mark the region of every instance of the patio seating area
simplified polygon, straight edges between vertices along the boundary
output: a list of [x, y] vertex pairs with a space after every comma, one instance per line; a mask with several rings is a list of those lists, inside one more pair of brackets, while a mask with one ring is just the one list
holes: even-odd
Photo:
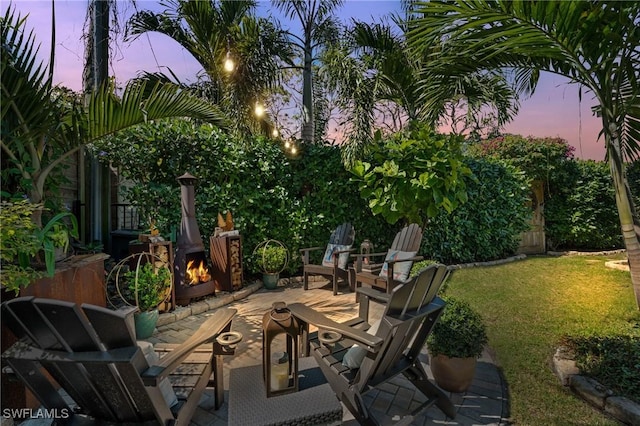
[[[223, 387], [207, 388], [202, 395], [189, 424], [197, 426], [292, 424], [358, 425], [358, 421], [338, 399], [313, 357], [300, 358], [300, 388], [294, 392], [267, 398], [262, 380], [263, 320], [275, 302], [286, 302], [294, 312], [296, 306], [323, 314], [330, 320], [349, 323], [363, 312], [353, 293], [343, 293], [333, 297], [326, 297], [327, 289], [332, 289], [332, 281], [318, 278], [310, 282], [306, 292], [303, 277], [281, 279], [276, 290], [266, 290], [259, 281], [245, 286], [242, 292], [233, 293], [219, 292], [216, 299], [203, 300], [205, 305], [211, 303], [212, 309], [186, 316], [179, 320], [166, 321], [181, 315], [167, 316], [151, 337], [145, 340], [160, 348], [169, 345], [180, 348], [187, 340], [191, 341], [223, 310], [237, 312], [231, 325], [231, 331], [242, 333], [243, 339], [235, 349], [235, 355], [226, 357], [222, 369]], [[423, 425], [440, 424], [463, 425], [495, 425], [508, 424], [509, 407], [507, 386], [489, 351], [487, 347], [479, 360], [475, 378], [467, 392], [458, 394], [445, 392], [452, 402], [456, 417], [452, 421], [435, 405], [422, 409], [428, 399], [404, 376], [398, 374], [382, 381], [373, 389], [363, 394], [363, 401], [371, 416], [382, 425]], [[370, 322], [382, 317], [385, 307], [371, 299], [366, 309]], [[51, 419], [35, 418], [16, 423], [25, 426], [41, 426], [53, 424]], [[418, 357], [430, 380], [434, 379], [428, 367], [429, 360], [425, 346]]]
[[[244, 367], [261, 365], [262, 359], [261, 333], [263, 316], [271, 307], [273, 302], [284, 301], [288, 304], [303, 303], [337, 321], [345, 321], [358, 313], [358, 306], [354, 301], [354, 293], [342, 293], [327, 298], [327, 290], [332, 288], [331, 282], [320, 278], [310, 281], [308, 291], [304, 291], [302, 277], [280, 280], [277, 290], [265, 290], [259, 282], [245, 288], [247, 297], [231, 302], [228, 306], [238, 310], [232, 325], [232, 330], [242, 333], [244, 337], [236, 350], [236, 355], [225, 359], [224, 367], [225, 401], [219, 410], [214, 410], [214, 392], [207, 390], [190, 424], [201, 426], [220, 426], [229, 424], [229, 402], [234, 396], [234, 388], [229, 389], [231, 370]], [[495, 364], [489, 350], [485, 350], [478, 363], [476, 377], [470, 389], [465, 394], [449, 394], [457, 412], [455, 420], [447, 422], [441, 411], [435, 406], [419, 414], [414, 418], [406, 418], [414, 408], [424, 401], [424, 397], [404, 378], [396, 378], [365, 395], [365, 403], [383, 425], [402, 424], [423, 425], [436, 424], [477, 425], [496, 425], [508, 423], [509, 410], [507, 387], [498, 368]], [[208, 311], [160, 326], [148, 341], [155, 343], [181, 343], [201, 325], [212, 312]], [[344, 407], [342, 425], [357, 425], [357, 423]], [[381, 313], [380, 306], [372, 302], [370, 317], [377, 318]], [[425, 348], [420, 356], [423, 364], [428, 364], [428, 356]], [[288, 398], [287, 394], [274, 398]], [[225, 297], [223, 292], [217, 297]], [[431, 375], [428, 366], [426, 371]]]

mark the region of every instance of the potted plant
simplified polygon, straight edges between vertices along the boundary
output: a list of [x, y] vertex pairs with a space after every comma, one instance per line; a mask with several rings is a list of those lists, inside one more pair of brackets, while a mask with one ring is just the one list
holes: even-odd
[[255, 264], [263, 274], [263, 283], [266, 289], [276, 289], [279, 278], [279, 275], [285, 268], [288, 262], [288, 251], [282, 242], [275, 240], [268, 240], [259, 244], [254, 251], [254, 258]]
[[151, 336], [156, 325], [159, 315], [158, 306], [170, 296], [172, 281], [172, 275], [170, 270], [164, 266], [156, 266], [155, 262], [149, 261], [143, 264], [138, 262], [136, 269], [124, 273], [123, 276], [126, 281], [130, 296], [129, 297], [131, 303], [138, 307], [139, 311], [134, 315], [136, 334], [138, 339], [144, 339]]
[[[26, 287], [32, 282], [44, 276], [53, 277], [55, 270], [56, 252], [66, 253], [69, 247], [70, 236], [78, 238], [78, 226], [76, 218], [69, 212], [62, 212], [55, 215], [42, 227], [32, 220], [35, 213], [43, 210], [42, 204], [34, 204], [26, 200], [12, 202], [2, 202], [0, 218], [1, 240], [0, 250], [2, 262], [2, 285], [8, 290], [13, 291], [17, 294], [20, 289]], [[47, 269], [45, 274], [38, 267]]]
[[486, 328], [481, 316], [466, 302], [450, 297], [445, 297], [447, 304], [443, 313], [435, 324], [431, 333], [426, 340], [430, 355], [430, 366], [436, 383], [444, 390], [458, 393], [466, 391], [473, 381], [477, 360], [480, 356], [487, 341]]

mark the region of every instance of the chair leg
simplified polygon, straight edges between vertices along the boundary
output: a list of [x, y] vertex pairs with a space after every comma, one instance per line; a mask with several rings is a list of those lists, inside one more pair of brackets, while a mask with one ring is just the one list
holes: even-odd
[[435, 405], [450, 419], [454, 419], [456, 415], [456, 411], [453, 404], [443, 391], [442, 391], [430, 381], [422, 365], [418, 359], [411, 367], [403, 372], [404, 376], [431, 401], [434, 401]]
[[303, 272], [303, 288], [305, 291], [308, 290], [308, 281], [309, 275], [307, 272]]
[[338, 282], [336, 273], [334, 273], [332, 278], [333, 290], [333, 294], [334, 296], [338, 294], [337, 293]]
[[379, 424], [375, 418], [371, 416], [366, 407], [363, 400], [361, 395], [357, 393], [343, 393], [342, 396], [341, 401], [347, 408], [355, 418], [359, 425], [366, 426], [379, 426]]

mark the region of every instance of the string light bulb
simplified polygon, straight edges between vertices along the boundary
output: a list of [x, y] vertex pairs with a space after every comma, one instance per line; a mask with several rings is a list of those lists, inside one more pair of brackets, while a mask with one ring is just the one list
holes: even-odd
[[277, 138], [279, 135], [278, 129], [274, 127], [274, 129], [272, 131], [272, 136], [273, 138]]
[[297, 152], [297, 150], [295, 146], [292, 146], [291, 149], [291, 153], [295, 155]]
[[256, 116], [260, 118], [261, 117], [265, 114], [265, 110], [263, 105], [258, 102], [256, 102], [254, 112]]
[[290, 141], [286, 140], [288, 141], [285, 141], [284, 145], [285, 149], [289, 149], [291, 145]]
[[229, 51], [227, 51], [226, 56], [226, 58], [224, 62], [224, 70], [229, 73], [233, 72], [235, 68], [235, 64], [233, 60]]

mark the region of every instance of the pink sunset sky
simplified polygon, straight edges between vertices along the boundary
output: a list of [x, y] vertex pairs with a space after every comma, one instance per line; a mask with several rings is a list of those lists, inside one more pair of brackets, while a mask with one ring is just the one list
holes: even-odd
[[[579, 103], [578, 86], [569, 84], [563, 77], [545, 73], [541, 78], [535, 93], [531, 98], [522, 100], [519, 114], [513, 121], [504, 127], [504, 132], [539, 137], [562, 137], [576, 148], [576, 156], [586, 159], [604, 160], [604, 141], [597, 138], [602, 123], [590, 113], [594, 102], [591, 95], [583, 90], [583, 101]], [[121, 85], [142, 70], [154, 72], [170, 67], [178, 76], [187, 78], [196, 75], [201, 69], [195, 60], [175, 42], [161, 34], [149, 34], [129, 43], [122, 40], [126, 19], [136, 11], [131, 1], [117, 1], [122, 31], [112, 43], [112, 57], [110, 73]], [[55, 82], [78, 91], [81, 87], [84, 50], [83, 30], [88, 0], [56, 0], [56, 58], [54, 66]], [[34, 29], [37, 43], [41, 44], [40, 55], [47, 62], [51, 39], [51, 1], [18, 0], [11, 3], [22, 16], [29, 14], [26, 27]], [[373, 21], [400, 11], [400, 1], [347, 0], [345, 4], [338, 12], [338, 16], [346, 22], [353, 18], [365, 21]], [[283, 26], [297, 33], [297, 26], [281, 16], [268, 1], [261, 1], [257, 12], [266, 17], [271, 13], [279, 19]], [[138, 1], [136, 3], [138, 10], [150, 9], [157, 11], [163, 10], [156, 1]], [[4, 9], [9, 6], [9, 2], [3, 1]]]

